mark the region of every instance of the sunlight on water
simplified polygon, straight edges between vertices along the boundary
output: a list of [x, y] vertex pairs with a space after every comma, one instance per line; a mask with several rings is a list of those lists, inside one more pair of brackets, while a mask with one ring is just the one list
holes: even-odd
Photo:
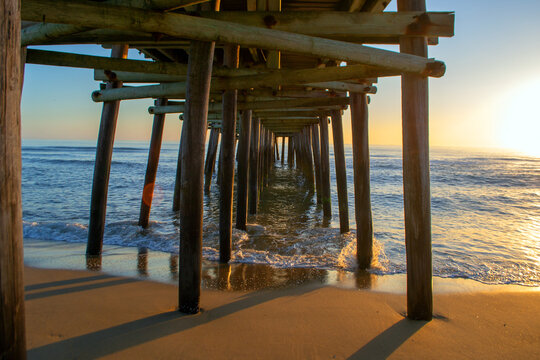
[[[433, 260], [434, 274], [441, 277], [468, 278], [488, 283], [540, 286], [540, 158], [438, 149], [431, 153]], [[332, 187], [332, 219], [325, 219], [312, 191], [298, 171], [278, 165], [272, 173], [271, 186], [262, 193], [258, 215], [248, 217], [248, 232], [233, 230], [233, 263], [269, 264], [277, 268], [308, 268], [350, 272], [356, 269], [356, 249], [351, 147], [346, 147], [349, 211], [352, 233], [340, 235], [336, 187]], [[25, 238], [86, 243], [95, 144], [35, 143], [24, 142], [23, 147], [23, 225]], [[109, 190], [105, 244], [138, 247], [173, 253], [178, 253], [179, 216], [171, 211], [177, 151], [177, 144], [163, 144], [149, 228], [144, 230], [137, 226], [147, 155], [147, 143], [120, 143], [114, 152]], [[401, 153], [399, 148], [375, 147], [371, 149], [371, 190], [375, 236], [373, 274], [398, 274], [406, 271], [404, 238]], [[204, 197], [203, 257], [211, 262], [218, 259], [219, 194], [214, 180], [210, 194]], [[335, 184], [333, 161], [331, 157], [331, 183]]]

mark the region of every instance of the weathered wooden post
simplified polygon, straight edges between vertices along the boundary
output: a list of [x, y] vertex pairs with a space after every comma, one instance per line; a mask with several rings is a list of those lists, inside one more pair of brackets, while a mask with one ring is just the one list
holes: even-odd
[[293, 142], [293, 138], [292, 136], [288, 136], [288, 150], [287, 163], [289, 168], [292, 168], [294, 165], [294, 161]]
[[[91, 200], [88, 239], [86, 254], [93, 256], [100, 255], [102, 250], [103, 238], [105, 224], [108, 187], [111, 161], [120, 101], [103, 102], [102, 114], [97, 144]], [[128, 45], [116, 45], [112, 47], [111, 57], [116, 58], [127, 58]], [[122, 86], [122, 81], [108, 81], [106, 87], [108, 89], [117, 88]]]
[[259, 191], [258, 189], [259, 181], [259, 168], [258, 164], [259, 156], [259, 138], [260, 122], [258, 116], [252, 116], [251, 135], [250, 155], [249, 162], [250, 160], [249, 171], [249, 193], [248, 200], [249, 198], [248, 210], [249, 214], [256, 214], [257, 212]]
[[334, 152], [338, 200], [340, 224], [340, 232], [345, 233], [349, 231], [348, 204], [346, 170], [342, 124], [342, 116], [340, 110], [332, 110], [331, 114], [334, 145]]
[[24, 298], [23, 283], [23, 242], [22, 219], [21, 180], [21, 119], [20, 108], [23, 73], [24, 69], [22, 65], [20, 39], [21, 20], [20, 15], [20, 1], [14, 0], [5, 0], [0, 6], [0, 84], [0, 141], [0, 201], [0, 308], [0, 359], [26, 359]]
[[281, 138], [282, 140], [281, 145], [282, 143], [281, 158], [281, 163], [282, 167], [284, 166], [285, 154], [285, 138], [283, 135]]
[[182, 123], [181, 138], [180, 136], [179, 149], [177, 163], [175, 182], [173, 197], [173, 205], [172, 210], [176, 212], [180, 210], [181, 192], [181, 187], [182, 165], [183, 147], [185, 143], [186, 131], [184, 131], [186, 122], [185, 123], [185, 119]]
[[[139, 220], [138, 225], [144, 228], [148, 227], [149, 219], [151, 208], [157, 171], [159, 161], [165, 118], [165, 114], [156, 114], [154, 116], [149, 153], [142, 197]], [[165, 106], [167, 103], [167, 99], [162, 98], [155, 101], [156, 106]]]
[[259, 143], [258, 166], [258, 187], [259, 195], [262, 193], [264, 185], [264, 158], [266, 143], [265, 138], [265, 134], [266, 128], [262, 125], [262, 121], [261, 124], [259, 134]]
[[191, 170], [181, 172], [180, 231], [179, 268], [179, 311], [192, 314], [199, 312], [200, 291], [202, 264], [203, 196], [203, 179], [205, 140], [207, 129], [207, 116], [214, 48], [214, 42], [192, 41], [189, 52], [186, 103], [184, 130], [186, 134], [182, 153], [182, 168]]
[[236, 222], [236, 229], [246, 230], [247, 216], [248, 188], [249, 157], [250, 153], [250, 139], [252, 116], [252, 110], [245, 110], [242, 114], [238, 154], [238, 168], [237, 191]]
[[304, 144], [304, 150], [306, 161], [306, 176], [309, 186], [312, 190], [314, 187], [314, 176], [313, 159], [311, 141], [311, 131], [309, 126], [305, 126], [303, 130]]
[[220, 134], [220, 130], [216, 128], [212, 128], [210, 134], [210, 139], [209, 137], [207, 152], [205, 164], [205, 172], [204, 192], [209, 193], [211, 185], [211, 182], [216, 160]]
[[319, 128], [318, 124], [311, 125], [312, 139], [312, 146], [314, 163], [315, 173], [316, 193], [317, 203], [320, 204], [321, 202], [321, 170], [320, 168], [321, 164], [321, 160], [319, 144]]
[[350, 106], [351, 112], [353, 160], [354, 176], [355, 214], [357, 228], [357, 260], [359, 269], [366, 269], [370, 267], [372, 259], [373, 249], [373, 233], [372, 216], [370, 196], [370, 176], [369, 153], [368, 126], [368, 114], [367, 97], [365, 93], [350, 93], [351, 102]]
[[[428, 81], [427, 77], [409, 74], [402, 74], [402, 117], [403, 139], [403, 170], [405, 225], [405, 236], [407, 260], [407, 299], [408, 317], [417, 320], [431, 320], [433, 307], [432, 292], [432, 267], [430, 181], [429, 168], [429, 137]], [[426, 37], [408, 37], [400, 39], [400, 51], [404, 53], [427, 57], [427, 48]], [[426, 11], [425, 0], [398, 0], [398, 11]]]
[[[236, 133], [237, 99], [237, 90], [228, 90], [223, 92], [222, 99], [222, 138], [220, 150], [221, 163], [220, 196], [220, 224], [219, 228], [220, 240], [220, 262], [226, 263], [230, 260], [232, 245], [232, 221], [235, 157]], [[239, 46], [235, 45], [226, 45], [224, 51], [224, 66], [232, 68], [237, 68], [239, 59]]]
[[278, 137], [274, 135], [273, 139], [275, 151], [275, 157], [274, 162], [280, 160], [278, 144]]
[[321, 169], [321, 199], [323, 207], [323, 215], [327, 218], [331, 217], [331, 203], [330, 180], [329, 155], [328, 121], [327, 116], [320, 116], [319, 121], [321, 144], [321, 163], [320, 161]]

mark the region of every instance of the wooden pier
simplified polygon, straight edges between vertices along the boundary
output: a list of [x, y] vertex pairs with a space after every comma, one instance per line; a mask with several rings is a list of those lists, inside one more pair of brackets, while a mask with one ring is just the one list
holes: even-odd
[[[438, 44], [438, 38], [454, 36], [454, 15], [450, 12], [427, 12], [425, 0], [397, 0], [398, 12], [384, 12], [390, 0], [321, 0], [310, 2], [294, 0], [152, 0], [67, 1], [63, 0], [5, 0], [0, 7], [1, 60], [0, 175], [0, 260], [2, 301], [0, 311], [0, 322], [7, 325], [0, 337], [0, 358], [24, 358], [24, 304], [21, 278], [22, 256], [22, 231], [20, 177], [20, 95], [25, 63], [94, 69], [94, 78], [104, 84], [91, 94], [92, 101], [103, 103], [93, 182], [87, 253], [91, 256], [101, 255], [105, 224], [109, 174], [120, 101], [139, 99], [156, 99], [148, 112], [154, 116], [147, 168], [142, 187], [140, 226], [148, 226], [166, 113], [179, 115], [183, 121], [174, 196], [170, 203], [180, 217], [179, 310], [188, 313], [199, 312], [202, 252], [203, 194], [211, 189], [216, 160], [219, 164], [220, 222], [220, 262], [231, 260], [232, 226], [245, 230], [249, 214], [257, 213], [259, 197], [271, 181], [271, 170], [275, 163], [301, 170], [307, 186], [313, 189], [326, 219], [331, 217], [329, 120], [332, 132], [340, 226], [341, 233], [349, 232], [349, 210], [343, 132], [343, 113], [350, 107], [353, 141], [354, 196], [358, 267], [369, 269], [373, 255], [373, 231], [369, 184], [368, 94], [375, 96], [378, 77], [398, 76], [402, 77], [403, 163], [407, 267], [407, 310], [410, 319], [431, 320], [432, 314], [431, 226], [428, 127], [428, 77], [444, 76], [445, 63], [428, 57], [427, 46]], [[29, 49], [25, 60], [26, 45], [98, 44], [111, 49], [111, 57], [104, 57]], [[127, 59], [128, 48], [139, 49], [150, 61]], [[237, 165], [236, 221], [233, 225], [234, 176]], [[378, 49], [377, 44], [400, 44], [400, 52]]]

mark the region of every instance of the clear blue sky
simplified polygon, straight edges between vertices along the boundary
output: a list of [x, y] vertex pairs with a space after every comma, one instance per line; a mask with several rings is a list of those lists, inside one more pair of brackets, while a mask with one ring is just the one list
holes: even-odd
[[[521, 0], [514, 2], [498, 0], [428, 0], [428, 11], [456, 11], [455, 38], [440, 38], [440, 45], [430, 47], [429, 56], [446, 62], [447, 74], [441, 79], [430, 79], [430, 140], [433, 145], [479, 147], [503, 147], [524, 148], [537, 147], [540, 156], [540, 146], [531, 134], [540, 133], [540, 115], [536, 108], [536, 98], [540, 97], [540, 39], [540, 0]], [[26, 65], [22, 107], [23, 139], [96, 139], [102, 104], [92, 103], [90, 93], [99, 87], [93, 79], [93, 70]], [[373, 144], [401, 144], [401, 103], [399, 78], [379, 80], [377, 95], [371, 96], [370, 117], [370, 139]], [[153, 101], [149, 99], [122, 102], [117, 131], [117, 140], [147, 140], [150, 135], [152, 118], [146, 111]], [[108, 56], [110, 51], [97, 46], [58, 46], [51, 49]], [[176, 115], [169, 115], [165, 131], [165, 140], [178, 141], [180, 125]], [[346, 141], [350, 143], [349, 122], [345, 121]], [[136, 51], [130, 51], [130, 58], [140, 58]], [[395, 0], [387, 10], [395, 12]]]

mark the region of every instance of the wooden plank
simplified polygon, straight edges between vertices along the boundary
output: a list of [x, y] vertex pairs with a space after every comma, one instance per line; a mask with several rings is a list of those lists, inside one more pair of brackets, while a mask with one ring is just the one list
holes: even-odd
[[25, 320], [25, 312], [23, 282], [23, 241], [22, 218], [21, 179], [21, 119], [20, 106], [23, 74], [24, 70], [20, 42], [20, 2], [15, 0], [5, 0], [0, 5], [0, 73], [0, 232], [0, 334], [0, 359], [26, 359]]
[[259, 151], [259, 138], [260, 124], [258, 116], [252, 116], [251, 133], [250, 155], [249, 160], [250, 163], [249, 168], [249, 183], [248, 206], [248, 210], [249, 214], [256, 214], [257, 212], [259, 190], [258, 192], [259, 176], [258, 167]]
[[180, 224], [179, 273], [179, 312], [192, 314], [199, 312], [202, 260], [203, 201], [203, 188], [204, 154], [206, 131], [206, 121], [214, 48], [214, 43], [193, 41], [190, 51], [188, 81], [190, 85], [186, 100], [187, 106], [185, 125], [185, 144], [182, 150], [182, 168], [190, 170], [182, 172], [181, 181]]
[[[403, 172], [404, 194], [405, 228], [405, 237], [407, 260], [407, 316], [411, 319], [428, 321], [432, 319], [433, 306], [432, 283], [431, 215], [430, 183], [429, 168], [429, 134], [428, 78], [407, 74], [402, 77], [402, 115], [403, 137]], [[400, 51], [427, 57], [427, 46], [424, 38], [418, 38], [402, 39]], [[425, 0], [398, 0], [398, 11], [425, 10]]]
[[245, 110], [242, 114], [238, 152], [238, 169], [237, 192], [236, 228], [242, 230], [246, 230], [247, 217], [248, 193], [249, 163], [251, 126], [252, 120], [252, 110]]
[[23, 5], [22, 16], [24, 20], [40, 21], [44, 18], [51, 22], [73, 24], [94, 27], [147, 32], [157, 32], [179, 37], [203, 41], [217, 41], [249, 47], [255, 47], [273, 50], [290, 51], [296, 53], [358, 63], [393, 71], [439, 77], [443, 75], [445, 70], [444, 63], [430, 59], [339, 41], [308, 36], [264, 28], [260, 28], [216, 20], [171, 13], [161, 13], [147, 10], [112, 6], [87, 2], [74, 2], [62, 0], [26, 0]]
[[[239, 76], [213, 79], [212, 86], [212, 91], [218, 91], [232, 89], [244, 89], [267, 88], [277, 86], [312, 84], [318, 87], [317, 83], [332, 81], [368, 78], [374, 77], [399, 75], [395, 72], [381, 71], [372, 67], [368, 67], [363, 65], [351, 65], [347, 66], [338, 66], [318, 69], [284, 70], [275, 70], [269, 73], [263, 74]], [[172, 97], [185, 94], [186, 88], [185, 82], [133, 87], [115, 90], [100, 90], [92, 92], [92, 99], [97, 102], [100, 101], [108, 101], [118, 99], [134, 99], [150, 97]], [[368, 85], [358, 85], [362, 87], [354, 90], [357, 91], [374, 92], [373, 87]], [[323, 88], [340, 87], [336, 83], [318, 85]]]
[[352, 135], [354, 182], [355, 216], [357, 227], [357, 261], [359, 269], [368, 269], [371, 265], [373, 254], [373, 227], [370, 194], [370, 174], [368, 128], [368, 113], [367, 98], [366, 94], [354, 93], [350, 95], [351, 97], [351, 115]]
[[341, 112], [335, 110], [331, 112], [333, 137], [334, 143], [334, 153], [336, 177], [336, 181], [338, 196], [338, 201], [340, 224], [340, 232], [343, 233], [349, 232], [348, 201], [347, 189], [346, 168], [344, 149], [342, 119]]
[[[101, 254], [102, 248], [106, 214], [106, 208], [110, 170], [115, 134], [120, 102], [118, 101], [112, 101], [110, 102], [104, 102], [103, 106], [97, 143], [91, 200], [87, 248], [86, 253], [91, 256], [96, 256]], [[128, 49], [127, 45], [118, 45], [113, 47], [111, 53], [111, 57], [120, 58], [126, 58]], [[121, 87], [123, 83], [116, 81], [109, 81], [106, 86], [111, 89]]]
[[[220, 212], [219, 232], [220, 236], [220, 263], [226, 263], [230, 260], [232, 248], [232, 223], [233, 197], [235, 166], [236, 116], [237, 118], [237, 90], [228, 90], [223, 93], [222, 108], [222, 137], [220, 149], [221, 170], [220, 177], [220, 194], [219, 198]], [[239, 47], [235, 45], [227, 45], [224, 50], [224, 65], [233, 68], [237, 68], [239, 59]]]
[[[144, 228], [148, 228], [149, 219], [154, 191], [155, 183], [161, 148], [163, 131], [165, 122], [165, 114], [159, 114], [154, 116], [149, 152], [141, 202], [139, 221], [138, 225]], [[167, 99], [159, 99], [156, 102], [156, 106], [167, 105]]]

